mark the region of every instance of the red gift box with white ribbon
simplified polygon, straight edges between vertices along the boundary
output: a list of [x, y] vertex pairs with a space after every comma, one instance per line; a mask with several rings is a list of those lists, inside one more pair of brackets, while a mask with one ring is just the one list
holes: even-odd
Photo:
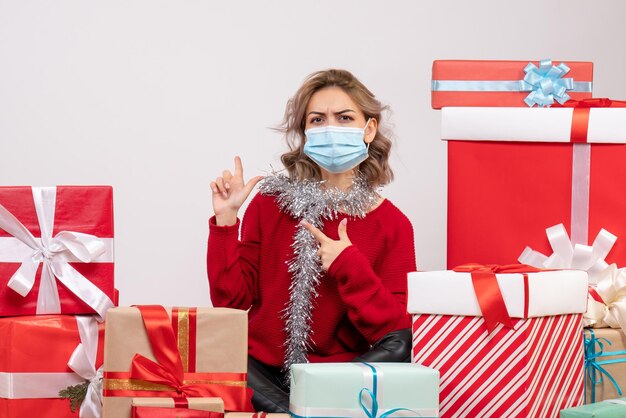
[[461, 266], [452, 271], [413, 272], [408, 275], [408, 311], [413, 317], [413, 338], [412, 361], [440, 371], [440, 414], [441, 418], [462, 417], [531, 417], [535, 418], [558, 417], [560, 409], [581, 405], [583, 401], [583, 364], [582, 313], [586, 310], [587, 287], [587, 273], [582, 271], [543, 271], [524, 265], [503, 266], [470, 264]]
[[[101, 417], [102, 403], [102, 376], [104, 324], [98, 324], [94, 316], [48, 315], [38, 315], [0, 318], [0, 400], [0, 416], [4, 418], [32, 417], [45, 418], [61, 418], [65, 417], [96, 418]], [[84, 400], [76, 404], [75, 411], [72, 411], [70, 400], [62, 398], [60, 392], [76, 385], [82, 385], [86, 391]]]
[[[622, 265], [626, 264], [626, 243], [615, 238], [626, 236], [626, 193], [626, 176], [621, 172], [626, 160], [626, 103], [604, 99], [592, 99], [579, 102], [569, 101], [562, 107], [541, 108], [451, 107], [442, 109], [442, 138], [448, 142], [448, 267], [454, 266], [469, 260], [481, 263], [492, 262], [502, 264], [515, 262], [527, 246], [543, 254], [559, 253], [560, 261], [553, 257], [545, 267], [591, 269], [599, 260], [604, 268], [613, 262]], [[564, 229], [548, 231], [548, 240], [544, 232], [547, 228], [563, 223]]]
[[43, 314], [97, 314], [101, 320], [115, 299], [113, 249], [113, 211], [112, 188], [108, 186], [59, 186], [55, 187], [0, 187], [0, 316]]

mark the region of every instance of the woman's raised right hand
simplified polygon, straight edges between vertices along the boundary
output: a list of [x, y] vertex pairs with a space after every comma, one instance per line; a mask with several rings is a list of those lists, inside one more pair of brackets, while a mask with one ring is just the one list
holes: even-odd
[[210, 185], [212, 192], [212, 200], [213, 208], [216, 219], [216, 224], [221, 226], [228, 225], [234, 225], [237, 221], [238, 211], [248, 197], [255, 186], [264, 177], [260, 176], [253, 177], [245, 184], [243, 177], [243, 169], [240, 157], [236, 156], [234, 160], [235, 164], [235, 169], [233, 174], [228, 170], [224, 170], [221, 177], [217, 177]]

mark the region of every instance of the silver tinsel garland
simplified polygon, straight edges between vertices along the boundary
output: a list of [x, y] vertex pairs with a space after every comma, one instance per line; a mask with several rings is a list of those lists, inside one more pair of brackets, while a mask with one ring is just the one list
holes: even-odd
[[[336, 219], [340, 213], [355, 217], [364, 217], [370, 208], [374, 206], [378, 199], [376, 191], [371, 188], [363, 177], [356, 177], [351, 188], [347, 192], [334, 188], [324, 188], [324, 181], [305, 180], [301, 181], [291, 180], [287, 176], [274, 174], [264, 178], [259, 189], [262, 194], [276, 196], [280, 210], [299, 220], [304, 220], [318, 228], [323, 227], [323, 219]], [[285, 329], [287, 335], [284, 368], [287, 383], [291, 364], [308, 362], [307, 353], [311, 346], [311, 313], [314, 300], [318, 295], [317, 289], [322, 275], [322, 263], [318, 254], [318, 241], [300, 224], [295, 231], [293, 245], [294, 257], [288, 261], [288, 270], [292, 276], [290, 288], [290, 298], [284, 311]]]

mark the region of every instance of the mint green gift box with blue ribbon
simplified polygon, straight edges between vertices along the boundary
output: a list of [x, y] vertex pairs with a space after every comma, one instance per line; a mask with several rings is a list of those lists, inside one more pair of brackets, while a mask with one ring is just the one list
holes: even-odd
[[416, 417], [439, 417], [439, 371], [412, 363], [355, 363], [320, 363], [294, 364], [291, 369], [290, 413], [295, 418], [309, 418], [322, 417], [326, 418], [361, 417], [373, 418]]
[[560, 418], [622, 418], [626, 417], [626, 398], [621, 398], [619, 399], [613, 399], [591, 404], [585, 405], [578, 407], [565, 409], [560, 411]]

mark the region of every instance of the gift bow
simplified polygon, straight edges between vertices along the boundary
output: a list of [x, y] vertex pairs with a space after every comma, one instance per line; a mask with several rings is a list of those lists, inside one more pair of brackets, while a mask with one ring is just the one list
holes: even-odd
[[579, 244], [573, 245], [563, 224], [560, 224], [546, 229], [546, 233], [553, 252], [549, 257], [527, 246], [517, 260], [520, 262], [537, 268], [556, 269], [574, 269], [588, 271], [590, 283], [595, 283], [606, 268], [608, 268], [605, 258], [613, 247], [617, 237], [604, 229], [599, 232], [591, 246]]
[[254, 409], [250, 403], [251, 389], [246, 390], [247, 398], [241, 401], [240, 392], [236, 388], [223, 385], [191, 382], [186, 382], [183, 365], [175, 336], [166, 311], [161, 305], [144, 305], [135, 307], [140, 311], [156, 362], [136, 353], [131, 363], [130, 378], [165, 386], [173, 389], [179, 397], [222, 397], [227, 408], [237, 405], [243, 411], [253, 411]]
[[[613, 343], [604, 338], [597, 338], [593, 330], [589, 329], [590, 338], [584, 338], [584, 368], [586, 376], [585, 382], [585, 386], [588, 379], [591, 385], [591, 403], [595, 403], [595, 386], [603, 381], [603, 374], [609, 379], [615, 388], [619, 396], [623, 396], [620, 386], [612, 376], [602, 365], [626, 362], [626, 358], [598, 361], [597, 359], [604, 356], [609, 356], [626, 355], [626, 351], [610, 352], [604, 353], [604, 347], [603, 340], [610, 345]], [[586, 398], [586, 389], [585, 392], [585, 403], [587, 403]], [[601, 373], [598, 380], [597, 373]], [[598, 347], [598, 351], [596, 351], [596, 344]]]
[[86, 395], [81, 404], [79, 415], [82, 418], [100, 418], [102, 414], [102, 376], [103, 378], [102, 366], [96, 370], [96, 360], [98, 344], [98, 328], [97, 321], [89, 316], [76, 316], [81, 343], [76, 348], [72, 354], [68, 362], [68, 366], [78, 375], [89, 382]]
[[498, 265], [484, 265], [476, 263], [471, 263], [463, 265], [451, 269], [456, 272], [469, 272], [471, 275], [472, 282], [479, 306], [489, 333], [495, 329], [498, 323], [500, 323], [509, 328], [514, 328], [512, 321], [507, 309], [496, 278], [496, 273], [521, 273], [538, 272], [543, 270], [524, 264]]
[[536, 105], [540, 107], [550, 107], [555, 101], [562, 104], [568, 101], [570, 98], [566, 91], [574, 89], [574, 82], [573, 78], [564, 78], [562, 77], [571, 70], [564, 62], [555, 67], [550, 59], [540, 61], [539, 68], [532, 61], [524, 68], [525, 76], [522, 82], [521, 91], [531, 91], [523, 101], [530, 107]]
[[102, 240], [93, 235], [69, 231], [62, 231], [52, 238], [56, 200], [56, 187], [44, 188], [32, 187], [32, 193], [42, 238], [38, 241], [27, 228], [10, 212], [0, 203], [0, 228], [19, 240], [34, 251], [31, 255], [23, 259], [21, 265], [6, 285], [24, 297], [30, 292], [34, 284], [39, 263], [43, 263], [36, 309], [37, 314], [61, 313], [60, 302], [55, 277], [73, 293], [93, 309], [98, 315], [100, 320], [103, 320], [107, 310], [114, 305], [108, 296], [69, 264], [68, 260], [75, 258], [84, 263], [89, 263], [94, 261], [107, 250]]
[[587, 311], [584, 315], [585, 326], [620, 328], [626, 331], [626, 268], [618, 269], [616, 264], [612, 264], [600, 274], [596, 286], [589, 288], [588, 307]]

